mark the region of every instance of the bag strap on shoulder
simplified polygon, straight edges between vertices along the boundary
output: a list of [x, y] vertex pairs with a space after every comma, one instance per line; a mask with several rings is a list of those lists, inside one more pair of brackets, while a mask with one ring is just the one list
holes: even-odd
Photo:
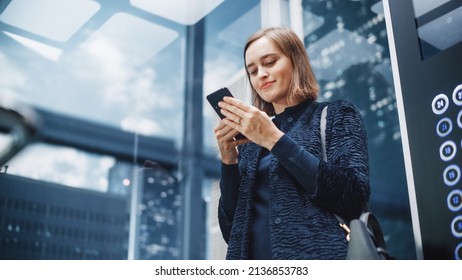
[[320, 126], [321, 145], [321, 147], [323, 156], [323, 160], [326, 161], [327, 161], [326, 142], [325, 138], [326, 130], [326, 122], [327, 112], [328, 106], [325, 106], [322, 111], [321, 115]]
[[[323, 158], [323, 159], [326, 163], [327, 159], [326, 144], [326, 124], [327, 112], [328, 106], [326, 105], [322, 110], [320, 120], [320, 131], [321, 143], [321, 147]], [[343, 218], [338, 215], [334, 213], [334, 214], [343, 230], [345, 231], [347, 240], [349, 240], [349, 238], [350, 230], [347, 223]]]
[[[370, 246], [374, 246], [375, 250], [370, 249], [370, 252], [375, 251], [377, 252], [371, 256], [366, 256], [362, 255], [360, 256], [352, 255], [350, 254], [356, 250], [349, 249], [349, 258], [355, 259], [357, 258], [374, 259], [395, 259], [390, 253], [387, 249], [386, 245], [380, 225], [377, 219], [373, 213], [369, 212], [363, 212], [360, 217], [356, 220], [353, 221], [357, 224], [354, 224], [358, 230], [358, 222], [362, 222], [363, 229], [364, 229], [371, 238], [374, 244], [369, 244]], [[324, 161], [327, 161], [326, 142], [326, 124], [327, 112], [328, 106], [325, 106], [322, 110], [320, 122], [320, 127], [321, 147]], [[338, 215], [334, 213], [335, 216], [339, 222], [340, 226], [344, 229], [347, 236], [347, 240], [350, 241], [350, 229], [344, 219]], [[352, 240], [354, 245], [350, 245], [353, 249], [359, 241]], [[355, 251], [361, 252], [368, 251], [359, 248]], [[360, 235], [362, 232], [357, 232], [353, 235]], [[365, 246], [363, 243], [359, 242], [360, 246]], [[355, 238], [358, 239], [359, 237]]]

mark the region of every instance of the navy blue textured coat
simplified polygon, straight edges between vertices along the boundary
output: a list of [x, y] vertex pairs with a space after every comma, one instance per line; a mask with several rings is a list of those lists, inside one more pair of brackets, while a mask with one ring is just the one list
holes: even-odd
[[[307, 152], [320, 160], [314, 178], [308, 188], [297, 179], [273, 156], [270, 166], [269, 177], [271, 197], [268, 208], [272, 259], [345, 259], [347, 250], [345, 235], [333, 213], [337, 214], [348, 220], [357, 217], [366, 207], [370, 196], [367, 140], [365, 128], [361, 115], [353, 105], [345, 101], [335, 101], [330, 103], [306, 102], [306, 107], [299, 111], [296, 115], [282, 121], [280, 129]], [[240, 185], [235, 212], [232, 220], [226, 215], [220, 198], [218, 213], [220, 226], [224, 238], [228, 245], [227, 259], [248, 259], [249, 227], [254, 206], [253, 191], [262, 147], [250, 142], [239, 147], [239, 165]], [[327, 162], [323, 162], [320, 133], [320, 119], [322, 108], [328, 104], [328, 111], [326, 121], [326, 144]]]

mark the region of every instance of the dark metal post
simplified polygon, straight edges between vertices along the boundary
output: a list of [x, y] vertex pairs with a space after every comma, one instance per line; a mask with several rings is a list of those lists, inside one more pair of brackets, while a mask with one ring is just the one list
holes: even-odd
[[183, 259], [205, 259], [205, 226], [206, 222], [205, 211], [205, 204], [202, 194], [202, 187], [204, 174], [203, 153], [203, 115], [202, 111], [203, 97], [203, 87], [204, 33], [204, 19], [193, 25], [187, 27], [186, 34], [186, 55], [185, 88], [184, 137], [181, 157], [180, 169], [182, 181], [183, 213], [183, 238], [182, 255]]

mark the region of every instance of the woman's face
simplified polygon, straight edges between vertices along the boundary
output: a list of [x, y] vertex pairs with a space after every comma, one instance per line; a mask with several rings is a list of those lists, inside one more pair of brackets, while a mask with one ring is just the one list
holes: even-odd
[[275, 113], [279, 113], [289, 106], [287, 98], [293, 73], [291, 60], [281, 52], [270, 40], [265, 37], [262, 37], [251, 44], [246, 50], [245, 57], [246, 67], [250, 77], [251, 84], [261, 98], [267, 102], [272, 103], [274, 107]]

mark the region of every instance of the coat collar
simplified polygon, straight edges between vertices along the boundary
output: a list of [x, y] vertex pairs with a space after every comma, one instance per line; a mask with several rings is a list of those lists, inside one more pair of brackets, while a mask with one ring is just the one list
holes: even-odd
[[313, 102], [310, 100], [304, 100], [296, 105], [288, 107], [282, 112], [278, 114], [277, 114], [273, 117], [273, 121], [279, 128], [281, 123], [282, 123], [284, 119], [293, 118], [299, 116], [301, 112]]

